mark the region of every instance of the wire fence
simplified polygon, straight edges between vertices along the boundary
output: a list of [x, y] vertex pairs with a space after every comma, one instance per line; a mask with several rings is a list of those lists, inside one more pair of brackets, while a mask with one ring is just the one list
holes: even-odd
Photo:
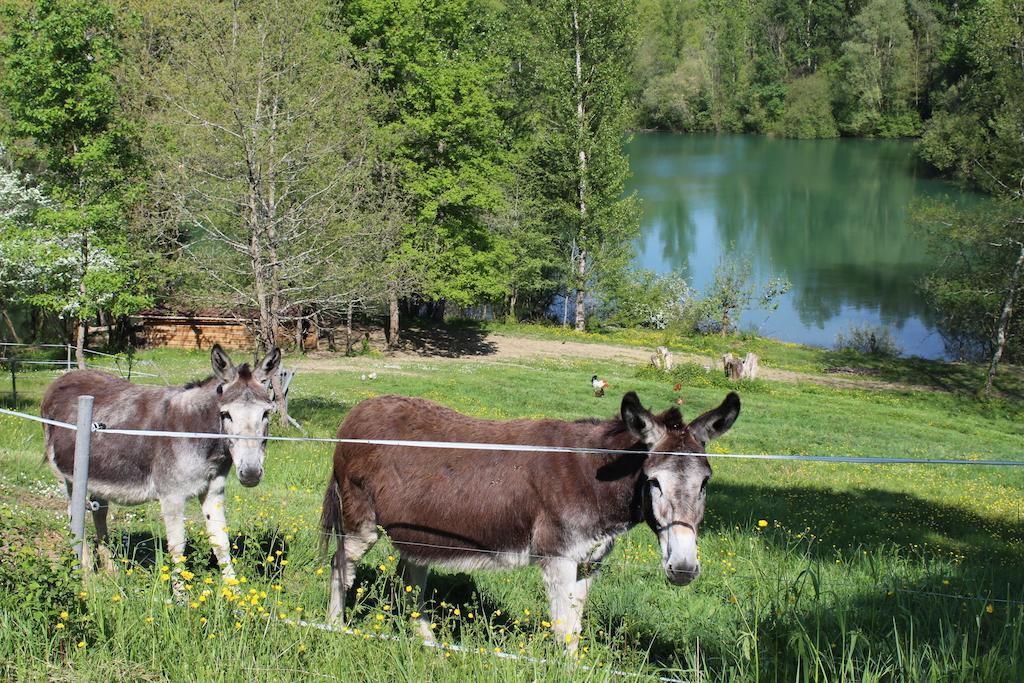
[[[245, 440], [352, 444], [484, 452], [505, 452], [549, 454], [618, 455], [637, 456], [639, 451], [629, 450], [511, 444], [454, 442], [390, 439], [370, 439], [315, 437], [290, 437], [263, 435], [231, 435], [213, 432], [187, 432], [118, 428], [91, 421], [91, 403], [86, 421], [81, 414], [77, 425], [9, 409], [0, 409], [2, 414], [59, 428], [80, 431], [87, 428], [86, 444], [92, 435], [157, 437], [187, 439]], [[677, 451], [648, 451], [645, 455], [681, 457], [699, 455], [715, 458], [817, 462], [840, 464], [879, 465], [945, 465], [999, 467], [1024, 467], [1024, 458], [1010, 459], [918, 458], [895, 456], [840, 456], [818, 455], [717, 453], [699, 454]], [[969, 595], [901, 587], [898, 576], [886, 580], [859, 584], [874, 590], [962, 601], [981, 601], [1009, 606], [1024, 606], [1024, 600], [990, 595]], [[502, 550], [417, 542], [400, 541], [394, 543], [397, 549], [416, 547], [450, 552], [487, 554], [497, 558], [507, 556], [534, 561], [561, 559], [577, 560], [557, 555], [533, 554]], [[725, 580], [788, 582], [792, 588], [802, 581], [818, 592], [825, 586], [848, 585], [852, 582], [811, 576], [803, 572], [798, 576], [788, 579], [763, 575], [726, 575]], [[294, 619], [293, 624], [303, 627], [354, 635], [352, 629]], [[460, 652], [476, 653], [461, 646], [428, 642], [424, 645]], [[487, 653], [504, 658], [541, 663], [545, 660], [504, 653]], [[604, 669], [600, 670], [617, 676], [638, 677], [637, 673]], [[75, 531], [84, 538], [84, 505], [83, 517]], [[675, 678], [656, 676], [657, 680], [678, 682]], [[347, 535], [322, 532], [343, 540]], [[608, 561], [594, 563], [595, 567], [606, 566]], [[645, 562], [633, 562], [638, 565], [651, 566]], [[621, 558], [616, 563], [627, 564]], [[375, 638], [388, 638], [377, 634]], [[76, 450], [76, 467], [79, 459]]]
[[[69, 344], [37, 344], [13, 342], [0, 342], [0, 363], [7, 365], [13, 375], [19, 366], [48, 367], [58, 371], [70, 371], [78, 366], [74, 358], [76, 347]], [[118, 374], [125, 378], [140, 377], [159, 379], [166, 385], [168, 380], [157, 364], [151, 359], [136, 360], [127, 358], [123, 355], [106, 353], [86, 348], [82, 350], [87, 358], [92, 357], [102, 359], [91, 363], [86, 361], [86, 368], [106, 371]], [[19, 349], [34, 350], [59, 349], [65, 352], [64, 359], [41, 359], [29, 357], [20, 357], [16, 354]], [[138, 366], [148, 367], [152, 372], [138, 370]], [[122, 360], [128, 367], [122, 367]]]
[[[102, 423], [92, 422], [89, 430], [94, 434], [193, 439], [244, 439], [295, 442], [332, 443], [475, 451], [525, 452], [556, 454], [613, 455], [637, 455], [638, 451], [628, 450], [542, 446], [519, 444], [472, 443], [385, 439], [333, 438], [329, 437], [286, 437], [263, 435], [230, 435], [212, 432], [187, 432], [156, 430], [112, 428]], [[1013, 467], [1024, 467], [1024, 459], [1014, 460], [952, 459], [889, 457], [765, 454], [708, 453], [707, 457], [720, 458], [788, 460], [846, 464], [889, 465], [943, 465]], [[453, 552], [485, 554], [498, 558], [524, 558], [534, 561], [574, 558], [547, 554], [522, 553], [518, 551], [489, 549], [406, 541], [394, 544], [400, 548], [404, 546]], [[922, 592], [898, 587], [899, 580], [894, 576], [891, 580], [876, 582], [875, 588], [917, 593], [960, 600], [985, 600], [1013, 605], [1024, 604], [1021, 600], [983, 596], [971, 596], [928, 591]], [[0, 409], [0, 413], [65, 429], [78, 430], [76, 425], [8, 409]], [[695, 455], [689, 452], [667, 451], [651, 451], [644, 454], [680, 457]], [[764, 576], [734, 576], [730, 578], [764, 579]], [[332, 534], [328, 536], [345, 538], [345, 534]], [[633, 565], [649, 566], [648, 563], [637, 562]], [[628, 564], [619, 558], [618, 563]]]

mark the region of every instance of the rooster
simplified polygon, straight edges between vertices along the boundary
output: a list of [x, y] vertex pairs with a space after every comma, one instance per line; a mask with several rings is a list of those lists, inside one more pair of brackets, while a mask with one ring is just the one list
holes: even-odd
[[595, 397], [603, 397], [606, 388], [610, 386], [605, 380], [601, 379], [600, 380], [596, 374], [592, 376], [592, 385], [594, 392]]

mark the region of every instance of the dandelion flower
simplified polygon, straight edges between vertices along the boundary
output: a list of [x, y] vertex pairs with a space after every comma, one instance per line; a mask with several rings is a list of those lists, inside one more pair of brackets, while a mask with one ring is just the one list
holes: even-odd
[[59, 616], [63, 620], [67, 620], [69, 617], [69, 613], [66, 611], [62, 611]]
[[58, 622], [55, 627], [55, 629], [59, 630], [63, 630], [65, 628], [65, 624], [61, 622]]
[[421, 613], [417, 611], [413, 611], [410, 615], [412, 619], [416, 619], [420, 617]]
[[83, 641], [78, 642], [77, 647], [80, 649], [82, 649], [86, 647], [86, 643], [83, 639]]
[[767, 520], [761, 518], [758, 522], [758, 527], [763, 528], [767, 528], [768, 524]]
[[994, 611], [994, 606], [991, 604], [987, 604], [985, 610], [988, 614], [992, 614]]

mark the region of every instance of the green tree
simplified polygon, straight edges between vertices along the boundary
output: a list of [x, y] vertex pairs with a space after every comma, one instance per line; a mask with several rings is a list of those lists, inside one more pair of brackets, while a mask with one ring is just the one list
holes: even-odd
[[836, 122], [832, 113], [830, 84], [826, 74], [821, 71], [795, 80], [787, 87], [784, 110], [778, 120], [769, 126], [770, 131], [786, 137], [797, 138], [829, 138], [838, 136]]
[[151, 67], [154, 98], [161, 104], [153, 117], [163, 202], [173, 209], [159, 219], [186, 226], [192, 238], [189, 252], [196, 279], [189, 298], [206, 304], [258, 311], [257, 343], [264, 354], [277, 343], [278, 336], [287, 325], [300, 330], [305, 320], [344, 313], [351, 302], [378, 296], [367, 263], [382, 275], [382, 253], [370, 258], [377, 246], [388, 242], [393, 225], [376, 211], [385, 179], [379, 172], [378, 144], [365, 74], [352, 66], [348, 42], [328, 24], [328, 5], [288, 0], [261, 2], [210, 3], [185, 1], [151, 7], [145, 18], [150, 31], [165, 27]]
[[6, 111], [2, 133], [23, 166], [39, 168], [38, 179], [53, 203], [36, 211], [32, 240], [22, 246], [35, 248], [34, 260], [50, 265], [38, 279], [29, 301], [72, 320], [77, 330], [78, 364], [84, 368], [84, 349], [88, 322], [100, 314], [126, 315], [150, 303], [145, 257], [136, 235], [130, 234], [132, 211], [142, 196], [143, 165], [136, 123], [125, 106], [132, 97], [120, 75], [124, 64], [124, 22], [107, 2], [38, 0], [32, 3], [10, 3], [3, 6], [3, 71], [0, 77], [0, 99]]
[[941, 67], [942, 88], [933, 98], [941, 110], [928, 122], [921, 146], [923, 156], [938, 168], [955, 174], [998, 199], [978, 209], [965, 211], [945, 203], [931, 203], [917, 210], [917, 221], [923, 226], [932, 249], [939, 255], [939, 267], [921, 285], [942, 318], [946, 340], [989, 357], [989, 367], [983, 391], [991, 391], [1000, 361], [1007, 359], [1019, 361], [1024, 355], [1024, 332], [1017, 312], [1024, 261], [1024, 49], [1024, 5], [1007, 0], [996, 0], [976, 5], [951, 35]]
[[921, 145], [922, 156], [940, 170], [954, 174], [986, 192], [1000, 196], [1020, 197], [1024, 183], [1024, 26], [1024, 5], [1010, 0], [996, 0], [979, 4], [968, 14], [962, 25], [952, 31], [945, 49], [939, 84], [933, 98], [937, 111], [926, 125]]
[[622, 197], [628, 170], [628, 160], [622, 149], [632, 110], [628, 86], [635, 36], [632, 3], [615, 0], [567, 0], [553, 3], [524, 3], [518, 6], [523, 26], [534, 42], [536, 53], [535, 86], [540, 144], [536, 145], [533, 166], [545, 213], [544, 219], [557, 234], [557, 244], [568, 266], [569, 288], [575, 292], [575, 328], [582, 331], [586, 324], [587, 293], [592, 285], [599, 288], [602, 278], [619, 274], [631, 257], [631, 243], [638, 230], [638, 204], [634, 196]]
[[914, 49], [913, 35], [908, 25], [904, 0], [871, 0], [854, 19], [850, 38], [842, 44], [840, 95], [843, 127], [848, 132], [859, 135], [904, 136], [918, 134], [920, 126], [919, 117], [911, 105], [915, 90]]
[[1019, 317], [1015, 315], [1024, 273], [1024, 214], [1018, 201], [1004, 199], [973, 210], [960, 210], [947, 204], [931, 204], [918, 210], [916, 220], [925, 230], [931, 246], [939, 258], [940, 267], [921, 284], [924, 293], [940, 314], [944, 336], [964, 355], [985, 355], [990, 361], [983, 391], [991, 391], [999, 363], [1006, 358], [1017, 361], [1024, 357], [1024, 330]]
[[[391, 155], [399, 173], [398, 180], [408, 200], [410, 215], [400, 247], [388, 257], [395, 269], [418, 283], [417, 290], [428, 298], [464, 306], [480, 302], [500, 300], [506, 291], [500, 268], [508, 256], [498, 237], [484, 218], [500, 206], [508, 145], [497, 92], [508, 67], [488, 35], [495, 18], [481, 4], [468, 1], [438, 2], [434, 0], [356, 0], [336, 4], [336, 19], [358, 49], [357, 58], [368, 67], [385, 98], [382, 121], [397, 141]], [[389, 282], [389, 344], [397, 344], [399, 330], [399, 298], [411, 293], [398, 281]]]

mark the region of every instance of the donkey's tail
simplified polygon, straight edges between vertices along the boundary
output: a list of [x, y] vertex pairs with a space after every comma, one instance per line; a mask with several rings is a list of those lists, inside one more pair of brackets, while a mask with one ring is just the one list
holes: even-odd
[[341, 491], [339, 482], [333, 471], [323, 500], [321, 516], [321, 531], [319, 548], [322, 556], [326, 556], [332, 538], [338, 538], [344, 534], [343, 524]]

